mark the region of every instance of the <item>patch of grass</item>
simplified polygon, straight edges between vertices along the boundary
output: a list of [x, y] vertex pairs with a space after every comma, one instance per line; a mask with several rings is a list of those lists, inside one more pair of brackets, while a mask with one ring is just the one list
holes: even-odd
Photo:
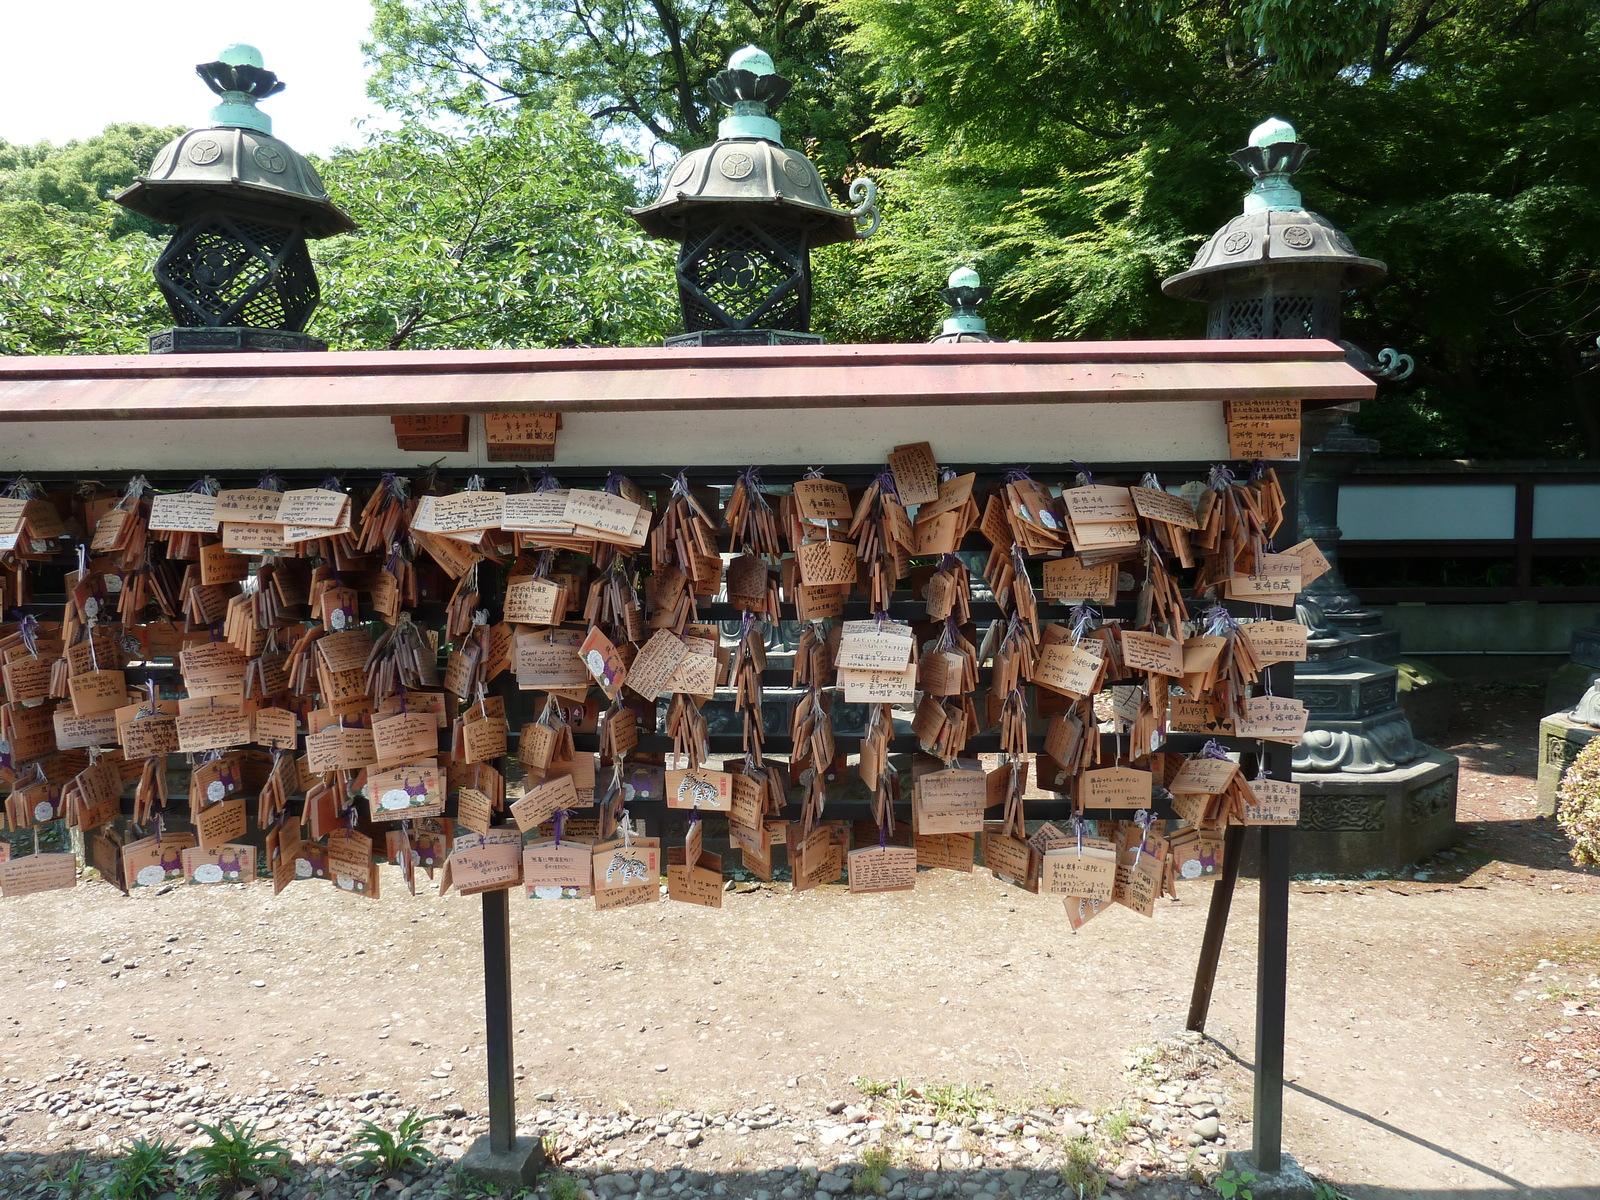
[[1126, 1061], [1125, 1068], [1127, 1074], [1141, 1080], [1165, 1081], [1169, 1079], [1186, 1080], [1194, 1079], [1204, 1074], [1214, 1061], [1203, 1041], [1198, 1043], [1185, 1040], [1167, 1040], [1152, 1046], [1139, 1046]]
[[1565, 983], [1556, 983], [1547, 985], [1545, 992], [1538, 997], [1540, 999], [1569, 1000], [1582, 1000], [1585, 994]]
[[549, 1177], [547, 1182], [552, 1200], [578, 1200], [583, 1190], [583, 1184], [578, 1178], [566, 1172], [557, 1172]]
[[1069, 1194], [1077, 1200], [1098, 1200], [1105, 1193], [1106, 1179], [1098, 1170], [1098, 1151], [1093, 1142], [1085, 1136], [1066, 1142], [1066, 1159], [1061, 1175]]
[[1109, 1143], [1115, 1146], [1123, 1143], [1129, 1130], [1133, 1125], [1133, 1115], [1125, 1109], [1118, 1109], [1105, 1117], [1099, 1124], [1100, 1130]]
[[541, 1143], [544, 1159], [548, 1162], [560, 1162], [558, 1137], [553, 1133], [546, 1133], [541, 1136]]
[[885, 1175], [894, 1165], [895, 1155], [892, 1149], [881, 1145], [867, 1147], [862, 1154], [860, 1166], [854, 1178], [853, 1189], [857, 1195], [884, 1195], [887, 1190]]
[[1058, 1086], [1048, 1086], [1041, 1089], [1037, 1094], [1039, 1107], [1049, 1109], [1078, 1108], [1078, 1101], [1075, 1095]]
[[87, 1176], [88, 1158], [80, 1156], [75, 1158], [63, 1175], [57, 1176], [52, 1171], [43, 1182], [42, 1186], [56, 1196], [60, 1200], [84, 1200], [92, 1184]]
[[1166, 1046], [1147, 1047], [1142, 1045], [1134, 1051], [1127, 1068], [1129, 1073], [1136, 1076], [1148, 1076], [1156, 1073], [1156, 1068], [1169, 1057], [1170, 1051]]
[[850, 1081], [870, 1102], [879, 1102], [892, 1111], [927, 1116], [937, 1120], [976, 1117], [979, 1112], [996, 1105], [989, 1085], [941, 1084], [917, 1085], [902, 1078], [892, 1082], [856, 1077]]
[[129, 1144], [102, 1192], [102, 1200], [150, 1200], [171, 1189], [182, 1150], [177, 1142], [163, 1139], [150, 1140], [139, 1137]]
[[442, 1119], [438, 1117], [421, 1117], [414, 1109], [403, 1118], [395, 1131], [391, 1132], [371, 1121], [362, 1121], [352, 1152], [343, 1159], [346, 1165], [385, 1175], [393, 1175], [431, 1166], [438, 1162], [437, 1157], [425, 1142], [426, 1125]]
[[896, 1084], [885, 1081], [878, 1081], [859, 1076], [851, 1079], [850, 1083], [868, 1099], [887, 1099], [896, 1088]]
[[933, 1115], [942, 1120], [947, 1120], [953, 1117], [976, 1117], [979, 1112], [995, 1105], [991, 1090], [986, 1086], [976, 1087], [956, 1084], [931, 1085], [921, 1090], [922, 1098], [933, 1110]]
[[450, 1200], [480, 1200], [487, 1196], [498, 1196], [500, 1191], [492, 1185], [487, 1185], [458, 1167], [454, 1167], [450, 1172], [445, 1183], [446, 1193]]
[[247, 1188], [258, 1188], [269, 1180], [286, 1178], [291, 1174], [289, 1150], [277, 1139], [257, 1139], [253, 1122], [242, 1127], [230, 1120], [215, 1126], [200, 1124], [199, 1129], [212, 1139], [210, 1144], [192, 1149], [185, 1158], [187, 1179], [203, 1198], [221, 1200]]
[[1521, 948], [1504, 958], [1505, 966], [1522, 973], [1540, 969], [1539, 962], [1548, 962], [1556, 965], [1573, 967], [1600, 960], [1600, 938], [1568, 938], [1543, 942]]

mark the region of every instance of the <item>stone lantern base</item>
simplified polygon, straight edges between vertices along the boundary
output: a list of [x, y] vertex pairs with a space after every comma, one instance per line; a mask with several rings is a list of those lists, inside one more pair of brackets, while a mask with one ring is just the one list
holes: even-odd
[[1600, 729], [1574, 721], [1571, 711], [1552, 713], [1540, 722], [1537, 791], [1538, 812], [1546, 816], [1554, 816], [1557, 806], [1557, 792], [1562, 776], [1581, 750], [1593, 739], [1600, 736]]
[[148, 342], [150, 354], [188, 354], [254, 352], [315, 352], [328, 350], [326, 343], [306, 333], [248, 327], [172, 327], [150, 335]]
[[[1296, 874], [1359, 875], [1368, 872], [1396, 873], [1450, 846], [1455, 838], [1459, 761], [1455, 756], [1432, 749], [1421, 759], [1385, 772], [1363, 775], [1344, 773], [1294, 773], [1293, 780], [1301, 786], [1301, 819], [1291, 845], [1291, 871]], [[1257, 875], [1260, 861], [1250, 838], [1240, 868], [1246, 875]]]

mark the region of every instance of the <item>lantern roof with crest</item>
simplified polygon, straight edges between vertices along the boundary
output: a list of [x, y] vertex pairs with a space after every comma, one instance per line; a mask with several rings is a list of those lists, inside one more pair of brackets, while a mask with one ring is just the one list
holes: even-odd
[[771, 57], [757, 47], [748, 46], [731, 55], [728, 68], [713, 76], [708, 89], [715, 100], [732, 111], [720, 121], [718, 141], [684, 155], [669, 171], [662, 192], [652, 204], [626, 210], [652, 236], [681, 241], [688, 226], [711, 216], [731, 215], [737, 209], [750, 210], [750, 216], [808, 228], [811, 248], [858, 238], [857, 221], [865, 212], [835, 209], [816, 166], [801, 151], [783, 146], [780, 126], [769, 112], [788, 95], [793, 83], [777, 73]]
[[271, 118], [256, 106], [258, 101], [281, 92], [285, 85], [264, 66], [258, 49], [237, 43], [226, 48], [216, 61], [199, 64], [195, 70], [221, 101], [210, 110], [211, 125], [188, 130], [160, 150], [147, 173], [115, 198], [119, 204], [161, 223], [178, 224], [207, 209], [255, 210], [263, 217], [301, 225], [307, 237], [322, 238], [356, 229], [354, 222], [332, 202], [316, 170], [306, 158], [271, 133]]
[[1175, 298], [1205, 302], [1214, 288], [1234, 274], [1272, 264], [1291, 264], [1326, 268], [1337, 291], [1375, 282], [1387, 274], [1385, 263], [1359, 255], [1348, 236], [1325, 217], [1307, 210], [1291, 178], [1316, 152], [1298, 139], [1292, 124], [1273, 117], [1252, 130], [1247, 146], [1228, 157], [1255, 182], [1244, 199], [1243, 212], [1218, 229], [1197, 253], [1189, 269], [1163, 281], [1162, 292]]

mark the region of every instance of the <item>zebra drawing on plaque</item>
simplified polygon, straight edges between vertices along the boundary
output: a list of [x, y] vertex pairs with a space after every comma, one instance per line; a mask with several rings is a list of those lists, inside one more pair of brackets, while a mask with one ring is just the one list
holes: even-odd
[[686, 772], [677, 789], [676, 796], [679, 801], [688, 800], [695, 807], [715, 804], [719, 795], [717, 787], [691, 772]]
[[630, 855], [625, 851], [619, 850], [615, 854], [606, 871], [606, 879], [608, 883], [616, 882], [619, 875], [621, 884], [627, 884], [637, 880], [644, 880], [647, 876], [647, 870], [644, 861]]

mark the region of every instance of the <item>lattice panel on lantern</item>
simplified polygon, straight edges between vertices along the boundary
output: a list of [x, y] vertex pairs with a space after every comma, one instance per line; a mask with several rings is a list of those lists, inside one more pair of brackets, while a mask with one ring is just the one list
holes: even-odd
[[240, 221], [212, 212], [181, 228], [156, 263], [156, 280], [176, 320], [184, 326], [240, 326], [298, 332], [304, 329], [319, 301], [319, 289], [302, 231], [286, 226], [256, 221]]
[[1263, 337], [1262, 320], [1264, 302], [1260, 297], [1230, 302], [1226, 309], [1226, 331], [1219, 335], [1232, 339], [1257, 339]]
[[1308, 338], [1314, 336], [1313, 332], [1316, 302], [1312, 296], [1281, 296], [1273, 298], [1273, 306], [1275, 331], [1272, 336], [1283, 338]]
[[734, 328], [806, 329], [809, 323], [810, 293], [803, 232], [790, 229], [763, 230], [746, 221], [725, 221], [684, 242], [677, 270], [688, 331]]

